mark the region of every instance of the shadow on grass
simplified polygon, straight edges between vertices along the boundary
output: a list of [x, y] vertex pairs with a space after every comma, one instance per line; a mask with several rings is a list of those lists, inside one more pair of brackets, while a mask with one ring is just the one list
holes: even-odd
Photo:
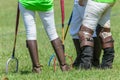
[[33, 73], [30, 71], [20, 71], [21, 76], [22, 75], [29, 74]]

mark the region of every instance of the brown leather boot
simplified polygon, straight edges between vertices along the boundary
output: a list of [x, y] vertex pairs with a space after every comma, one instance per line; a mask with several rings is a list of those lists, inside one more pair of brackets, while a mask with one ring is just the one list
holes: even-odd
[[72, 66], [76, 68], [79, 67], [80, 60], [81, 54], [80, 55], [81, 52], [80, 43], [79, 39], [73, 39], [73, 41], [76, 51], [77, 55], [74, 62], [73, 62]]
[[41, 72], [41, 68], [39, 67], [41, 67], [39, 63], [38, 53], [37, 42], [36, 40], [26, 40], [27, 47], [29, 51], [32, 62], [33, 67], [32, 71], [36, 73], [40, 73]]
[[61, 40], [58, 38], [52, 41], [51, 42], [51, 43], [53, 47], [59, 62], [61, 70], [63, 71], [67, 71], [71, 68], [66, 64], [65, 58], [64, 51], [63, 49]]

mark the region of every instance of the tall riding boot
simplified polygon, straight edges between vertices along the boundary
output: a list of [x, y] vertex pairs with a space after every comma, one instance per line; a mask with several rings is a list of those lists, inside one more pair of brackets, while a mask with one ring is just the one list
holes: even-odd
[[77, 55], [73, 64], [72, 65], [72, 66], [77, 68], [78, 67], [79, 67], [80, 60], [81, 54], [80, 55], [81, 52], [80, 43], [79, 39], [73, 39], [73, 41], [76, 51]]
[[98, 37], [93, 37], [94, 41], [94, 50], [93, 55], [92, 66], [97, 67], [95, 68], [99, 68], [100, 64], [100, 58], [102, 47], [101, 48], [100, 38]]
[[112, 68], [112, 64], [114, 59], [114, 48], [105, 48], [104, 50], [104, 54], [102, 60], [101, 68], [103, 69]]
[[68, 71], [70, 69], [68, 65], [66, 63], [64, 52], [61, 40], [58, 38], [52, 41], [51, 42], [51, 43], [53, 47], [59, 62], [61, 70], [64, 71]]
[[41, 71], [39, 61], [38, 54], [37, 41], [35, 40], [26, 40], [28, 51], [29, 49], [30, 56], [32, 61], [32, 65], [33, 67], [32, 71], [36, 73], [40, 73]]

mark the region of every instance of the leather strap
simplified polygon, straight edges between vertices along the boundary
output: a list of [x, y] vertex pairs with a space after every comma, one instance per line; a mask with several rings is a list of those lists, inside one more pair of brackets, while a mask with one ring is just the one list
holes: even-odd
[[80, 31], [84, 31], [89, 33], [92, 34], [93, 34], [93, 30], [89, 28], [85, 27], [87, 26], [82, 25], [80, 29]]

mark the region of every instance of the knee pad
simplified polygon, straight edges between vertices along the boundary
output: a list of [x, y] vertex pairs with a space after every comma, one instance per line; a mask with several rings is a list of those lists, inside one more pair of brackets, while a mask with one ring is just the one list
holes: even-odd
[[99, 35], [101, 39], [102, 45], [103, 50], [104, 49], [107, 48], [114, 47], [114, 41], [112, 37], [112, 35], [110, 31], [110, 28], [102, 28]]
[[80, 39], [81, 43], [80, 44], [81, 47], [88, 46], [94, 47], [94, 41], [92, 37], [93, 32], [94, 31], [84, 26], [81, 26], [79, 33], [78, 32]]

